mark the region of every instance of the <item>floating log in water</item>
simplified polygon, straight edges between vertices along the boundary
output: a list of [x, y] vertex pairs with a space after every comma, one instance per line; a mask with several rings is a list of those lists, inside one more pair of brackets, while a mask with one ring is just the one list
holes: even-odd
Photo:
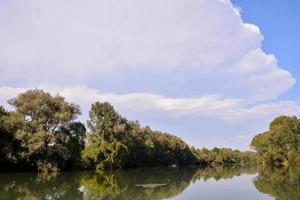
[[166, 183], [162, 184], [158, 184], [153, 183], [149, 184], [137, 184], [134, 186], [145, 188], [153, 188], [165, 186], [168, 185]]

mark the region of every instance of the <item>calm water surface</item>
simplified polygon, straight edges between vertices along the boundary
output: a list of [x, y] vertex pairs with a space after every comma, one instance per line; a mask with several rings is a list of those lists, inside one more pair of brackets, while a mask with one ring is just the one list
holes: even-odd
[[10, 200], [23, 199], [32, 200], [48, 199], [50, 200], [59, 199], [82, 200], [80, 199], [93, 200], [110, 200], [114, 199], [123, 200], [154, 200], [158, 199], [187, 200], [279, 200], [300, 200], [300, 176], [297, 170], [269, 170], [258, 173], [256, 169], [236, 167], [222, 167], [201, 169], [188, 167], [190, 168], [171, 168], [141, 169], [100, 173], [82, 172], [63, 173], [57, 177], [41, 177], [36, 174], [30, 173], [12, 173], [0, 174], [0, 199]]

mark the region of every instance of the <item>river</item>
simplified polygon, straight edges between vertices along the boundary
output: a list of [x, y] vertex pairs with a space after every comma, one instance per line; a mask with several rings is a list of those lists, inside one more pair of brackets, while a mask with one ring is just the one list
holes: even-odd
[[297, 170], [282, 169], [280, 170], [268, 170], [260, 171], [255, 167], [224, 166], [218, 167], [201, 169], [194, 167], [172, 168], [147, 168], [115, 171], [111, 172], [65, 172], [55, 177], [51, 176], [41, 176], [35, 173], [4, 173], [0, 174], [0, 199], [11, 200], [25, 199], [28, 200], [41, 200], [45, 199], [50, 200], [62, 199], [73, 200], [156, 200], [164, 199], [179, 200], [284, 200], [300, 200], [300, 176]]

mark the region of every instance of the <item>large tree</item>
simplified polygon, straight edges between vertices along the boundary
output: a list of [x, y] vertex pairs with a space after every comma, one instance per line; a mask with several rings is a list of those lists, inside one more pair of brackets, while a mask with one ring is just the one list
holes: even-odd
[[83, 158], [93, 164], [99, 169], [114, 168], [122, 168], [125, 162], [125, 158], [127, 155], [128, 151], [125, 140], [126, 137], [129, 133], [130, 127], [126, 119], [120, 116], [108, 102], [102, 103], [97, 102], [92, 105], [89, 114], [88, 126], [91, 131], [87, 137], [88, 143], [83, 153]]
[[300, 122], [298, 118], [294, 117], [284, 116], [280, 116], [271, 122], [270, 125], [269, 130], [263, 133], [256, 135], [253, 139], [251, 143], [252, 148], [257, 151], [259, 159], [264, 165], [289, 165], [300, 159], [299, 152], [300, 154]]
[[[76, 152], [78, 158], [78, 151], [81, 151], [85, 130], [84, 126], [80, 123], [74, 121], [80, 112], [79, 106], [66, 102], [64, 98], [58, 95], [54, 96], [41, 90], [34, 89], [36, 90], [30, 90], [24, 93], [20, 94], [15, 98], [9, 100], [9, 104], [14, 107], [15, 111], [12, 112], [8, 120], [12, 124], [18, 124], [18, 126], [14, 128], [14, 135], [16, 140], [19, 141], [20, 145], [16, 151], [16, 156], [19, 162], [29, 163], [32, 167], [36, 168], [40, 171], [56, 171], [64, 168], [69, 160], [75, 160], [73, 153]], [[77, 148], [75, 144], [79, 144]]]

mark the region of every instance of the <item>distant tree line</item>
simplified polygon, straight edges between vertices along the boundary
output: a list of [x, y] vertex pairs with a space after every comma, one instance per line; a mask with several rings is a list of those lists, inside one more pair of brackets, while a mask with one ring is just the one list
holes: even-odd
[[218, 148], [216, 147], [211, 150], [208, 150], [207, 148], [197, 149], [193, 147], [191, 148], [193, 153], [196, 157], [199, 163], [206, 166], [215, 166], [219, 165], [236, 164], [244, 165], [255, 164], [256, 162], [256, 153], [252, 151], [245, 151], [233, 150], [230, 148]]
[[238, 163], [238, 164], [252, 162], [255, 156], [253, 152], [241, 152], [236, 150], [216, 148], [212, 150], [191, 148], [180, 138], [170, 134], [152, 130], [149, 126], [143, 127], [136, 121], [129, 121], [116, 112], [112, 106], [107, 102], [103, 103], [97, 102], [92, 104], [87, 123], [88, 133], [84, 124], [75, 120], [80, 113], [79, 106], [65, 101], [65, 99], [59, 95], [53, 96], [41, 90], [36, 89], [34, 90], [29, 90], [8, 101], [13, 110], [9, 112], [0, 106], [0, 171], [10, 170], [19, 171], [36, 171], [48, 173], [63, 170], [70, 170], [89, 169], [94, 168], [102, 170], [109, 169], [148, 166], [187, 165], [216, 165]]

